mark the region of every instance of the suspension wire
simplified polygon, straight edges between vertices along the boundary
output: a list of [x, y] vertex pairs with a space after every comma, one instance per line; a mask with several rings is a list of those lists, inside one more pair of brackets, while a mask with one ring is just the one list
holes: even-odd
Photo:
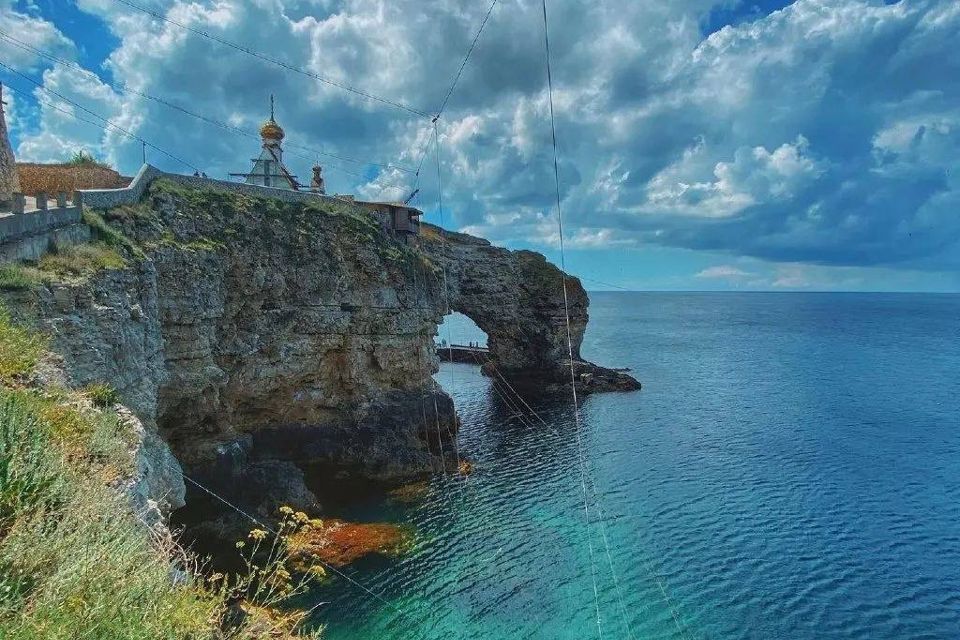
[[636, 292], [636, 289], [632, 289], [615, 284], [599, 280], [581, 275], [576, 276], [581, 280], [585, 280], [597, 284], [621, 290], [627, 292]]
[[[628, 620], [629, 616], [626, 608], [622, 590], [612, 557], [605, 521], [605, 515], [597, 487], [591, 481], [591, 487], [598, 514], [598, 522], [604, 543], [607, 562], [617, 595], [622, 621], [627, 633], [627, 638], [635, 638]], [[646, 571], [658, 588], [665, 606], [669, 612], [682, 639], [690, 637], [680, 620], [680, 616], [677, 612], [677, 608], [668, 594], [663, 580], [653, 568], [646, 556], [643, 556], [642, 562]], [[496, 373], [503, 383], [539, 422], [545, 425], [558, 442], [561, 434], [525, 401], [522, 395], [509, 383], [490, 358], [482, 362], [475, 351], [473, 357], [481, 367], [487, 366]], [[500, 389], [495, 379], [491, 379], [491, 386], [496, 393], [515, 414], [506, 421], [517, 419], [528, 429], [535, 428], [523, 412], [523, 410]]]
[[[444, 226], [444, 222], [442, 177], [440, 157], [440, 143], [438, 129], [437, 118], [433, 119], [434, 137], [434, 142], [437, 176], [437, 190], [438, 206], [441, 228]], [[445, 315], [451, 314], [449, 288], [446, 265], [443, 262], [442, 267], [444, 298], [446, 310]], [[458, 474], [461, 467], [461, 459], [459, 447], [459, 435], [450, 433], [448, 428], [448, 434], [452, 438], [455, 450]], [[446, 327], [449, 352], [452, 363], [452, 341], [449, 324]]]
[[76, 120], [99, 128], [105, 132], [109, 130], [114, 130], [131, 139], [138, 141], [146, 147], [153, 149], [187, 167], [197, 172], [202, 171], [199, 167], [127, 130], [115, 124], [109, 120], [56, 93], [44, 88], [35, 81], [0, 62], [0, 66], [20, 75], [32, 82], [45, 92], [55, 95], [76, 108], [89, 113], [103, 122], [97, 122], [78, 116], [73, 112], [54, 103], [40, 98], [26, 91], [7, 84], [7, 88], [21, 95], [30, 97], [36, 102], [47, 106]]
[[114, 0], [121, 4], [151, 16], [162, 21], [241, 52], [250, 56], [292, 72], [308, 77], [325, 84], [339, 88], [367, 99], [385, 104], [424, 118], [430, 118], [430, 114], [397, 101], [382, 97], [332, 79], [320, 75], [308, 70], [293, 65], [250, 48], [215, 35], [203, 30], [174, 20], [165, 15], [128, 0]]
[[[431, 120], [435, 128], [437, 122], [441, 117], [458, 84], [464, 70], [471, 56], [477, 45], [485, 27], [498, 1], [499, 0], [493, 0], [485, 15], [457, 72], [454, 77], [448, 90], [441, 104], [436, 113]], [[419, 178], [423, 163], [432, 142], [428, 135], [420, 154], [420, 159], [417, 164], [415, 186], [419, 186]]]
[[461, 76], [470, 57], [473, 52], [498, 0], [493, 0], [481, 23], [479, 28], [455, 76], [451, 85], [442, 102], [440, 107], [437, 111], [435, 119], [439, 118], [442, 114], [450, 98], [454, 91]]
[[572, 346], [572, 341], [565, 267], [558, 152], [553, 99], [552, 76], [550, 60], [549, 32], [547, 14], [546, 0], [542, 0], [546, 70], [547, 77], [553, 152], [554, 175], [555, 179], [557, 215], [559, 235], [559, 246], [561, 261], [561, 280], [563, 296], [567, 343], [570, 371], [572, 400], [574, 412], [577, 443], [584, 511], [587, 524], [587, 538], [591, 568], [591, 573], [594, 596], [598, 637], [602, 638], [602, 629], [594, 552], [590, 531], [590, 516], [586, 484], [586, 473], [581, 432], [581, 424]]

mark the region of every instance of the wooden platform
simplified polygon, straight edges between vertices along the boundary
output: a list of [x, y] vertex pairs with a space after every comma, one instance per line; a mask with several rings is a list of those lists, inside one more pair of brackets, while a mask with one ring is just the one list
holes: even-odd
[[481, 365], [486, 362], [489, 356], [489, 352], [488, 348], [456, 344], [442, 346], [443, 345], [436, 345], [437, 353], [442, 362], [449, 362]]

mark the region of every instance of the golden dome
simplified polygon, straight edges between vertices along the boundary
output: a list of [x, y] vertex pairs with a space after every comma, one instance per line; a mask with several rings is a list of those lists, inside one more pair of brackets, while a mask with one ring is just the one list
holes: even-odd
[[261, 125], [260, 132], [261, 136], [265, 139], [270, 139], [279, 141], [284, 138], [284, 131], [272, 118]]

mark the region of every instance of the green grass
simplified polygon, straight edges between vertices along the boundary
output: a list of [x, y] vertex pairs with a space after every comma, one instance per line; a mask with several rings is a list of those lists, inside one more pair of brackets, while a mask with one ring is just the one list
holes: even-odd
[[105, 269], [121, 269], [127, 265], [127, 261], [111, 246], [102, 242], [94, 242], [85, 244], [65, 246], [42, 256], [37, 263], [37, 268], [43, 276], [88, 276]]
[[32, 289], [40, 282], [36, 270], [21, 264], [8, 263], [0, 266], [0, 290], [7, 291], [20, 291]]
[[83, 391], [91, 400], [95, 406], [103, 408], [111, 406], [119, 402], [120, 398], [116, 390], [108, 384], [104, 383], [93, 383], [85, 387]]
[[81, 215], [83, 220], [93, 231], [95, 237], [103, 244], [116, 250], [125, 250], [133, 257], [140, 260], [144, 259], [145, 255], [139, 246], [107, 222], [101, 214], [85, 207]]
[[[135, 471], [132, 453], [138, 434], [110, 408], [119, 397], [107, 384], [93, 384], [79, 391], [27, 385], [29, 374], [43, 355], [45, 340], [11, 323], [9, 314], [0, 306], [0, 637], [4, 640], [72, 640], [79, 638], [110, 640], [170, 639], [215, 640], [290, 639], [303, 613], [278, 611], [255, 599], [249, 605], [247, 622], [225, 634], [220, 630], [228, 599], [241, 586], [259, 584], [256, 577], [206, 581], [172, 539], [152, 537], [117, 488]], [[180, 558], [195, 577], [185, 584], [173, 583], [171, 558]]]
[[31, 372], [39, 360], [45, 348], [45, 342], [41, 336], [13, 324], [7, 310], [0, 306], [0, 384], [12, 384]]

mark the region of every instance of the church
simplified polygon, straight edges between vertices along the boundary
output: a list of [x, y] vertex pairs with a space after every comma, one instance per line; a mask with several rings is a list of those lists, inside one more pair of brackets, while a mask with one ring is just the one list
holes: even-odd
[[[246, 184], [299, 191], [306, 190], [293, 173], [284, 165], [282, 143], [286, 134], [283, 129], [276, 121], [274, 99], [273, 95], [270, 95], [270, 118], [260, 126], [261, 152], [257, 158], [252, 159], [253, 165], [250, 171], [245, 173], [231, 173], [230, 176], [243, 179]], [[338, 195], [333, 196], [375, 215], [384, 229], [405, 242], [419, 233], [422, 211], [408, 204], [414, 195], [403, 202], [369, 201], [357, 200], [351, 195]], [[322, 195], [327, 195], [321, 165], [315, 164], [312, 168], [312, 176], [309, 191]]]
[[[246, 173], [231, 173], [229, 176], [243, 178], [246, 184], [295, 190], [299, 191], [303, 188], [294, 174], [288, 170], [283, 161], [282, 142], [285, 136], [284, 129], [275, 121], [274, 98], [271, 94], [270, 99], [270, 118], [261, 125], [260, 132], [262, 143], [260, 155], [256, 158], [252, 159], [253, 165], [250, 171]], [[312, 167], [313, 176], [311, 182], [310, 190], [317, 193], [325, 194], [325, 187], [322, 175], [322, 167], [318, 164]]]

